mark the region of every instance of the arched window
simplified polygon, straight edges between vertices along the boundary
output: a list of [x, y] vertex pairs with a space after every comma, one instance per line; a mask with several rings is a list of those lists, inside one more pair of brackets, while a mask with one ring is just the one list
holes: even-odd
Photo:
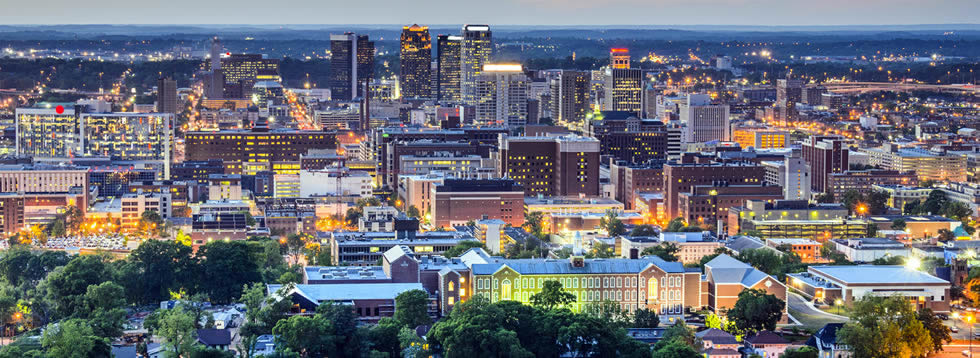
[[453, 281], [449, 281], [447, 291], [452, 292], [455, 290], [455, 283]]
[[501, 294], [500, 296], [501, 300], [510, 300], [511, 298], [511, 281], [508, 279], [504, 279], [500, 284], [500, 290]]
[[650, 278], [648, 281], [647, 287], [648, 297], [648, 301], [653, 301], [657, 299], [658, 283], [656, 278]]

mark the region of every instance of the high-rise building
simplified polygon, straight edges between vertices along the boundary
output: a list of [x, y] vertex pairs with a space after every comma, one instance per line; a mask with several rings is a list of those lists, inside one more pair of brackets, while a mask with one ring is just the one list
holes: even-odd
[[809, 200], [811, 196], [811, 191], [812, 185], [811, 181], [810, 168], [806, 161], [798, 155], [786, 156], [783, 161], [766, 161], [761, 163], [766, 169], [766, 184], [776, 186], [782, 187], [784, 195], [783, 199], [788, 200]]
[[259, 171], [274, 171], [278, 174], [299, 174], [301, 156], [312, 150], [336, 149], [336, 132], [284, 130], [271, 131], [257, 127], [249, 131], [240, 130], [188, 132], [185, 137], [185, 158], [189, 161], [207, 161], [213, 159], [223, 159], [227, 173], [253, 175]]
[[209, 57], [210, 67], [210, 73], [208, 73], [204, 82], [205, 86], [205, 97], [211, 99], [218, 99], [224, 97], [224, 80], [221, 69], [221, 58], [220, 58], [223, 48], [218, 37], [214, 36], [211, 41]]
[[157, 106], [156, 111], [160, 113], [168, 113], [177, 114], [177, 88], [175, 80], [162, 77], [158, 79], [157, 86]]
[[439, 35], [437, 38], [437, 100], [445, 102], [461, 102], [460, 89], [461, 60], [460, 59], [461, 53], [462, 37], [453, 35]]
[[603, 110], [612, 111], [624, 111], [633, 112], [639, 115], [642, 111], [642, 107], [643, 101], [642, 97], [643, 87], [643, 71], [639, 69], [621, 68], [615, 68], [612, 66], [608, 66], [604, 69], [603, 82], [603, 87], [604, 97], [601, 104]]
[[502, 136], [500, 140], [500, 174], [514, 180], [524, 188], [526, 195], [563, 196], [599, 196], [599, 168], [600, 142], [593, 137], [571, 136], [543, 137], [510, 137]]
[[836, 136], [818, 136], [814, 135], [804, 140], [801, 144], [801, 151], [802, 157], [810, 166], [812, 178], [812, 191], [819, 193], [823, 193], [830, 192], [829, 177], [832, 173], [841, 173], [848, 170], [849, 166], [849, 150], [847, 144], [842, 137]]
[[601, 144], [601, 154], [632, 164], [645, 163], [651, 161], [663, 162], [667, 159], [668, 141], [667, 127], [661, 122], [656, 120], [642, 120], [631, 112], [616, 112], [604, 111], [592, 117], [586, 128], [586, 134], [597, 138]]
[[785, 120], [795, 119], [797, 115], [796, 110], [796, 104], [803, 101], [803, 88], [804, 88], [802, 80], [796, 79], [777, 79], [776, 96], [777, 100], [775, 105], [785, 110], [785, 115], [780, 119]]
[[554, 122], [575, 123], [584, 123], [587, 113], [589, 113], [590, 105], [589, 95], [591, 80], [591, 74], [587, 71], [581, 71], [561, 70], [552, 81], [551, 86], [551, 115]]
[[630, 69], [631, 61], [629, 51], [627, 48], [611, 48], [610, 51], [610, 67], [614, 69]]
[[476, 101], [476, 82], [477, 78], [483, 70], [485, 64], [489, 62], [493, 53], [492, 33], [488, 25], [464, 25], [462, 29], [462, 40], [460, 50], [460, 80], [461, 98], [464, 103], [474, 105]]
[[62, 114], [58, 114], [56, 109], [17, 108], [16, 112], [17, 128], [17, 150], [18, 154], [42, 158], [70, 158], [80, 156], [105, 156], [113, 160], [169, 162], [173, 136], [173, 113], [87, 113], [82, 106], [75, 106], [70, 109], [64, 109]]
[[528, 101], [527, 92], [528, 80], [520, 64], [486, 64], [476, 80], [476, 123], [483, 125], [489, 125], [514, 127], [526, 125], [528, 116], [527, 107]]
[[706, 95], [689, 94], [687, 98], [679, 107], [679, 114], [680, 122], [686, 125], [686, 137], [693, 143], [704, 142], [715, 140], [722, 141], [730, 140], [729, 131], [730, 124], [729, 115], [729, 105], [712, 105], [710, 102], [710, 97]]
[[224, 79], [224, 98], [246, 98], [252, 93], [252, 88], [257, 82], [266, 81], [280, 82], [281, 78], [279, 68], [280, 63], [278, 59], [270, 59], [260, 54], [231, 54], [221, 60], [221, 72]]
[[332, 100], [351, 100], [363, 93], [363, 86], [374, 77], [374, 44], [367, 35], [359, 35], [349, 32], [342, 35], [331, 35], [331, 63], [330, 86]]
[[402, 98], [428, 98], [432, 97], [431, 74], [431, 64], [432, 60], [431, 47], [431, 38], [427, 26], [414, 25], [403, 27], [400, 42], [400, 75], [399, 80]]

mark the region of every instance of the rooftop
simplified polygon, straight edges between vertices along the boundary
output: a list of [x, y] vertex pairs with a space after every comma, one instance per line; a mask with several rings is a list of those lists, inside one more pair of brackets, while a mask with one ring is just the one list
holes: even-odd
[[818, 274], [841, 281], [847, 284], [894, 284], [898, 283], [909, 284], [950, 284], [947, 281], [917, 270], [912, 270], [902, 266], [878, 265], [838, 265], [836, 266], [810, 266], [809, 270]]
[[600, 274], [635, 273], [642, 271], [651, 265], [656, 266], [668, 272], [679, 273], [684, 272], [683, 264], [676, 262], [668, 262], [656, 257], [646, 257], [639, 259], [586, 259], [583, 267], [573, 267], [568, 260], [544, 259], [505, 259], [495, 258], [484, 264], [474, 264], [472, 268], [474, 275], [491, 275], [506, 266], [523, 275], [585, 274], [583, 273]]
[[388, 279], [381, 266], [306, 266], [305, 273], [308, 280], [381, 280]]
[[[424, 290], [422, 283], [352, 283], [350, 284], [332, 284], [328, 285], [316, 284], [300, 284], [295, 286], [288, 294], [297, 294], [304, 297], [312, 302], [337, 301], [366, 300], [393, 300], [401, 293], [412, 290]], [[267, 286], [268, 292], [274, 293], [283, 286], [278, 284], [271, 284]]]

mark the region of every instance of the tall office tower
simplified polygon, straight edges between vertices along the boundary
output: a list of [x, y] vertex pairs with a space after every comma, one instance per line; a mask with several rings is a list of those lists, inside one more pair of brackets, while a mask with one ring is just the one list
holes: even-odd
[[169, 78], [164, 78], [162, 77], [158, 79], [157, 86], [157, 112], [162, 113], [168, 113], [177, 114], [177, 90], [176, 81]]
[[402, 98], [430, 98], [432, 93], [431, 88], [431, 64], [432, 60], [431, 49], [431, 38], [427, 26], [414, 25], [403, 27], [400, 42], [400, 74], [399, 81]]
[[602, 109], [608, 111], [622, 111], [633, 112], [641, 116], [643, 102], [642, 95], [644, 80], [643, 71], [639, 69], [631, 69], [628, 50], [623, 48], [613, 48], [610, 52], [610, 64], [604, 68], [603, 85], [604, 97], [602, 103]]
[[476, 80], [482, 71], [485, 64], [489, 62], [493, 52], [492, 33], [488, 25], [464, 25], [462, 29], [462, 40], [460, 48], [460, 82], [461, 98], [462, 102], [472, 105], [476, 103]]
[[483, 125], [490, 125], [515, 127], [526, 125], [528, 116], [528, 99], [527, 92], [528, 80], [520, 64], [485, 64], [480, 74], [476, 78], [476, 123]]
[[581, 71], [561, 70], [556, 77], [552, 80], [550, 101], [551, 109], [551, 116], [554, 122], [577, 123], [584, 123], [586, 114], [590, 112], [590, 101], [589, 96], [591, 80], [591, 74], [587, 71]]
[[705, 142], [714, 140], [725, 141], [730, 139], [729, 132], [730, 123], [729, 116], [729, 105], [714, 105], [710, 104], [710, 96], [703, 94], [689, 94], [687, 98], [679, 107], [679, 116], [681, 123], [686, 124], [686, 137], [692, 142]]
[[803, 84], [802, 80], [796, 79], [777, 79], [777, 85], [776, 90], [777, 98], [776, 105], [785, 110], [785, 115], [781, 118], [782, 120], [795, 119], [797, 118], [796, 103], [803, 101]]
[[460, 62], [462, 40], [462, 36], [446, 35], [439, 35], [437, 38], [437, 93], [438, 91], [437, 100], [447, 102], [461, 102], [460, 89], [461, 60]]
[[787, 155], [784, 160], [776, 161], [765, 161], [761, 163], [766, 169], [766, 173], [765, 184], [770, 185], [779, 186], [783, 188], [784, 200], [809, 200], [811, 196], [811, 192], [812, 184], [809, 166], [799, 153], [794, 153], [791, 155]]
[[647, 83], [642, 93], [642, 110], [643, 108], [642, 118], [657, 118], [658, 114], [656, 110], [657, 106], [657, 99], [663, 92], [659, 89], [654, 88], [652, 83]]
[[332, 100], [351, 100], [362, 93], [362, 86], [374, 77], [374, 43], [370, 41], [367, 35], [359, 35], [349, 32], [342, 35], [331, 35], [331, 64], [330, 85]]
[[627, 48], [612, 48], [610, 51], [610, 62], [609, 66], [615, 69], [630, 69], [631, 61], [629, 51]]
[[849, 169], [849, 150], [843, 137], [835, 136], [818, 136], [814, 135], [804, 140], [801, 144], [801, 150], [802, 158], [809, 164], [812, 178], [812, 188], [813, 192], [821, 193], [830, 192], [829, 178], [832, 173], [841, 173]]
[[223, 98], [224, 85], [225, 81], [221, 69], [221, 58], [222, 46], [218, 37], [216, 36], [212, 38], [210, 49], [210, 72], [205, 80], [205, 97], [213, 99]]
[[224, 78], [225, 98], [248, 98], [252, 92], [252, 87], [258, 82], [266, 81], [281, 82], [279, 59], [270, 59], [261, 54], [231, 54], [221, 60], [221, 73]]

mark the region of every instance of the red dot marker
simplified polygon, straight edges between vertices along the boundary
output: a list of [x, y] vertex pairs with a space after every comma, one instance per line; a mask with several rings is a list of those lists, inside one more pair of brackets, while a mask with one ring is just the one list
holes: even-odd
[[63, 114], [64, 112], [64, 107], [61, 105], [57, 105], [55, 109], [57, 114]]

